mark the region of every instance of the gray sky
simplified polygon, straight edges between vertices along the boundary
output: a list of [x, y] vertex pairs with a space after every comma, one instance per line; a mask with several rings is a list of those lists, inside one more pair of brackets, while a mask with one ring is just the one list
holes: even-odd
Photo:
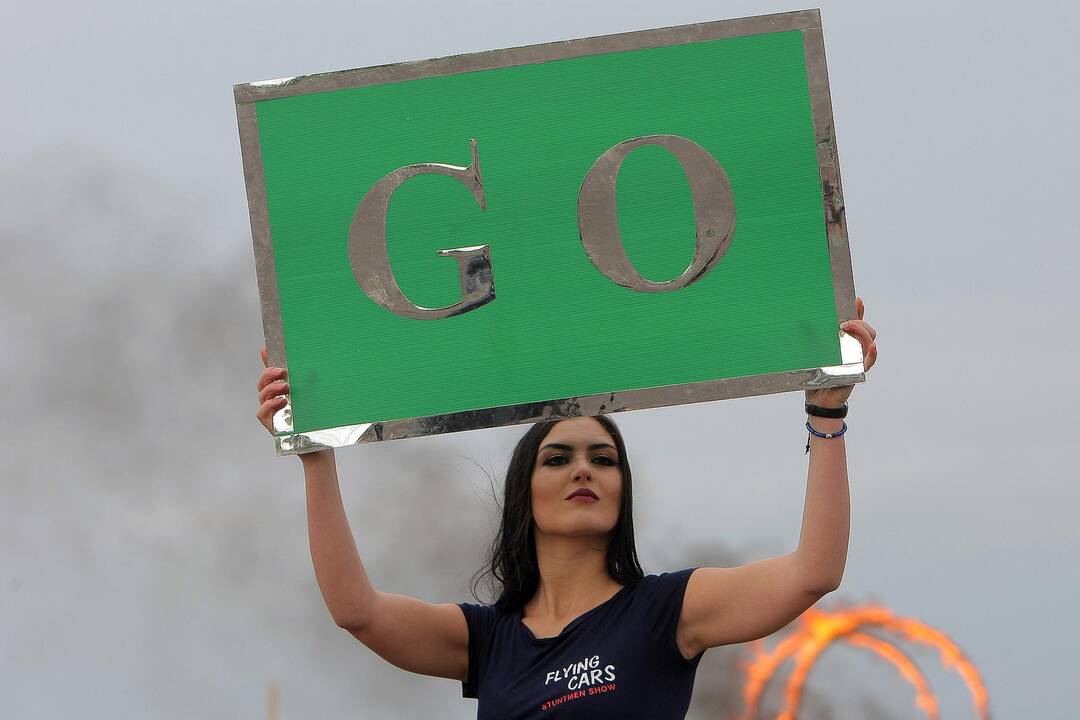
[[[793, 9], [769, 2], [605, 2], [323, 3], [318, 11], [276, 2], [6, 4], [0, 11], [0, 62], [7, 71], [0, 125], [0, 355], [8, 437], [0, 469], [0, 717], [262, 717], [268, 682], [281, 684], [283, 718], [473, 716], [455, 683], [404, 675], [334, 628], [317, 593], [307, 554], [301, 474], [296, 458], [278, 459], [253, 415], [261, 333], [231, 86], [240, 82]], [[823, 603], [876, 600], [949, 633], [984, 673], [995, 717], [1074, 718], [1075, 608], [1080, 606], [1078, 490], [1075, 454], [1076, 350], [1077, 193], [1080, 11], [1068, 3], [837, 2], [821, 4], [856, 281], [880, 336], [881, 361], [853, 397], [848, 440], [853, 510], [851, 548], [843, 587]], [[649, 572], [788, 552], [798, 537], [805, 473], [800, 396], [786, 395], [620, 414], [637, 478], [639, 545]], [[361, 552], [377, 586], [434, 600], [462, 600], [491, 533], [492, 502], [482, 467], [499, 474], [520, 427], [340, 450], [342, 485]], [[854, 650], [836, 649], [821, 660], [819, 694], [845, 718], [871, 694], [900, 718], [917, 716], [904, 683]], [[926, 651], [916, 651], [950, 718], [972, 716], [960, 681]], [[694, 702], [702, 718], [707, 694], [731, 682], [733, 649], [703, 665]]]

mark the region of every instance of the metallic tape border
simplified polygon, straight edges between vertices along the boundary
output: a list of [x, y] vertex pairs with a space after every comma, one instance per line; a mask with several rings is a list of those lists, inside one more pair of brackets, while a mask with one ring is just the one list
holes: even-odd
[[[860, 351], [858, 361], [834, 367], [767, 374], [568, 398], [543, 402], [529, 403], [393, 421], [367, 423], [275, 437], [277, 455], [299, 454], [324, 449], [378, 441], [391, 440], [559, 419], [703, 402], [797, 390], [807, 390], [848, 385], [864, 380]], [[850, 353], [845, 353], [844, 360], [854, 359]]]
[[845, 206], [842, 189], [829, 82], [827, 72], [824, 42], [821, 27], [803, 31], [804, 50], [822, 193], [826, 230], [838, 323], [856, 319], [854, 283], [848, 239]]
[[[287, 368], [287, 357], [285, 347], [275, 260], [271, 234], [260, 139], [255, 103], [236, 103], [236, 110], [247, 196], [265, 345], [268, 352], [268, 362], [271, 367]], [[291, 402], [274, 414], [273, 423], [276, 432], [293, 432]]]
[[590, 55], [643, 49], [785, 31], [820, 29], [820, 11], [814, 9], [716, 21], [584, 38], [370, 67], [321, 73], [234, 85], [234, 97], [238, 104], [348, 88], [353, 88], [566, 59]]

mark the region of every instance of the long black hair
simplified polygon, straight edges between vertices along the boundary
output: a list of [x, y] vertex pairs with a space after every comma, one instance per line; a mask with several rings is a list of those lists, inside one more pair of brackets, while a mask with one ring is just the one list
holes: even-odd
[[[531, 498], [531, 479], [540, 444], [559, 419], [534, 424], [521, 438], [515, 447], [506, 473], [500, 525], [492, 544], [490, 559], [473, 580], [473, 595], [485, 577], [489, 579], [493, 591], [497, 589], [496, 609], [509, 612], [520, 610], [535, 593], [540, 580], [533, 528], [533, 518]], [[622, 480], [622, 489], [619, 516], [609, 538], [606, 560], [607, 572], [620, 585], [634, 584], [644, 576], [636, 551], [633, 524], [631, 471], [622, 435], [613, 421], [604, 415], [594, 417], [613, 438], [619, 456]]]

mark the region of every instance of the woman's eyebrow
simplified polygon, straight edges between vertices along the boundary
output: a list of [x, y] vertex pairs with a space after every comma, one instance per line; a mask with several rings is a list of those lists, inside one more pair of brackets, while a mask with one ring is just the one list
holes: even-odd
[[[574, 446], [562, 443], [551, 443], [540, 448], [540, 451], [551, 448], [567, 451], [572, 451]], [[604, 448], [609, 448], [617, 451], [616, 447], [609, 443], [593, 443], [588, 446], [589, 450]]]

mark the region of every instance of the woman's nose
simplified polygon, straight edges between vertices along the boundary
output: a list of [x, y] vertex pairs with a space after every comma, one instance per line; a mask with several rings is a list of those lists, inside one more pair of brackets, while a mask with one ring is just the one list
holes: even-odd
[[588, 460], [580, 460], [575, 463], [572, 473], [572, 479], [575, 480], [581, 479], [586, 480], [591, 480], [591, 469], [587, 461]]

